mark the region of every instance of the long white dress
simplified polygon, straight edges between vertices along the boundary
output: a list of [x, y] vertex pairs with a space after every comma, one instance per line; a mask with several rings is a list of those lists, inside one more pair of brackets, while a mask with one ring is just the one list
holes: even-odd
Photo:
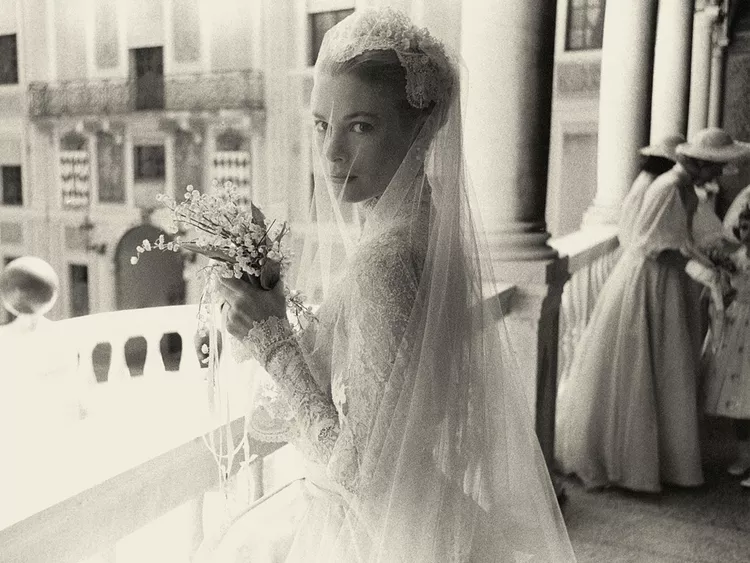
[[638, 175], [632, 185], [620, 208], [620, 215], [618, 223], [618, 230], [621, 239], [629, 235], [638, 216], [646, 193], [649, 188], [658, 175], [642, 170]]
[[688, 217], [679, 194], [679, 187], [689, 185], [689, 178], [675, 168], [656, 179], [645, 192], [640, 210], [623, 240], [623, 254], [603, 288], [589, 322], [579, 343], [567, 377], [559, 383], [556, 434], [556, 458], [563, 472], [577, 474], [588, 487], [615, 485], [639, 491], [659, 491], [663, 482], [686, 486], [700, 485], [703, 481], [698, 438], [697, 390], [697, 364], [700, 347], [700, 332], [696, 322], [699, 290], [682, 269], [658, 257], [663, 250], [677, 250], [691, 242]]
[[[352, 492], [369, 470], [360, 455], [369, 440], [378, 439], [378, 432], [373, 430], [374, 418], [387, 388], [399, 385], [391, 374], [414, 304], [426, 250], [426, 238], [406, 236], [410, 223], [405, 223], [375, 237], [361, 241], [332, 296], [318, 311], [319, 322], [297, 337], [293, 336], [288, 322], [270, 319], [252, 330], [255, 353], [265, 360], [266, 369], [288, 384], [288, 394], [296, 404], [289, 404], [282, 395], [274, 394], [253, 413], [257, 420], [250, 426], [261, 430], [255, 436], [262, 438], [265, 421], [287, 420], [286, 437], [301, 450], [307, 463], [304, 482], [291, 485], [239, 517], [216, 538], [210, 538], [199, 551], [197, 561], [309, 562], [358, 561], [359, 555], [348, 551], [359, 544], [363, 554], [369, 553], [370, 546], [361, 544], [362, 538], [347, 537], [352, 518], [356, 517], [349, 508]], [[334, 341], [336, 350], [359, 351], [346, 357], [332, 357], [330, 350], [310, 348], [315, 341]], [[355, 325], [367, 328], [360, 334], [348, 334], [341, 319], [358, 319]], [[330, 333], [330, 338], [320, 338], [322, 332]]]

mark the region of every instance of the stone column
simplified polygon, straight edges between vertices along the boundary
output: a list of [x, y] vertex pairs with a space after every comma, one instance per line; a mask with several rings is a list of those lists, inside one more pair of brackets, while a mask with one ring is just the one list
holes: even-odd
[[463, 3], [461, 49], [468, 73], [465, 77], [468, 95], [465, 128], [465, 151], [470, 173], [479, 201], [482, 221], [496, 260], [532, 260], [553, 258], [556, 254], [546, 243], [549, 235], [546, 229], [545, 215], [555, 31], [555, 2], [551, 0], [473, 0]]
[[461, 51], [468, 73], [464, 78], [468, 95], [466, 102], [465, 151], [470, 174], [477, 196], [480, 216], [492, 252], [497, 280], [516, 286], [505, 319], [535, 420], [537, 435], [548, 463], [552, 464], [557, 376], [557, 336], [560, 298], [567, 273], [562, 261], [548, 244], [545, 216], [550, 129], [556, 7], [555, 0], [472, 0], [463, 2], [461, 26]]
[[584, 226], [594, 224], [613, 224], [617, 221], [620, 205], [636, 176], [639, 164], [638, 150], [649, 142], [648, 133], [650, 118], [652, 59], [654, 40], [655, 3], [651, 0], [620, 0], [606, 3], [601, 70], [597, 178], [597, 191], [591, 208], [586, 212], [583, 222]]
[[688, 138], [691, 138], [694, 133], [708, 126], [711, 72], [711, 63], [713, 52], [713, 31], [720, 12], [719, 7], [715, 5], [706, 5], [701, 9], [695, 12], [693, 28], [689, 116], [688, 123]]
[[728, 29], [728, 16], [725, 14], [714, 27], [714, 32], [712, 38], [712, 49], [711, 70], [709, 90], [709, 98], [708, 121], [707, 126], [712, 127], [721, 127], [722, 123], [722, 111], [724, 99], [724, 91], [726, 56], [727, 48], [729, 44]]
[[677, 134], [687, 135], [688, 98], [690, 87], [690, 61], [694, 0], [660, 0], [658, 7], [657, 27], [655, 44], [651, 117], [650, 143], [654, 143], [668, 135]]

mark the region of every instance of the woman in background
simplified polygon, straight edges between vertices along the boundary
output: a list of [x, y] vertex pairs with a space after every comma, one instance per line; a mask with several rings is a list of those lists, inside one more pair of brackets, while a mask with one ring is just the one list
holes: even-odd
[[703, 481], [699, 447], [697, 403], [698, 357], [701, 343], [697, 301], [693, 295], [693, 283], [684, 270], [690, 261], [704, 260], [695, 249], [690, 228], [698, 200], [694, 188], [718, 177], [726, 163], [744, 156], [749, 151], [720, 129], [711, 128], [698, 132], [690, 142], [677, 146], [677, 165], [654, 180], [643, 196], [643, 201], [623, 243], [623, 253], [602, 290], [590, 320], [578, 345], [567, 376], [560, 382], [557, 412], [556, 459], [565, 473], [576, 473], [588, 488], [614, 485], [638, 491], [659, 492], [663, 483], [685, 486], [699, 486]]
[[626, 245], [635, 220], [640, 210], [645, 193], [656, 178], [671, 169], [676, 161], [676, 147], [686, 141], [682, 135], [670, 135], [653, 144], [642, 148], [639, 152], [643, 157], [639, 173], [622, 203], [618, 225], [618, 236], [621, 244]]

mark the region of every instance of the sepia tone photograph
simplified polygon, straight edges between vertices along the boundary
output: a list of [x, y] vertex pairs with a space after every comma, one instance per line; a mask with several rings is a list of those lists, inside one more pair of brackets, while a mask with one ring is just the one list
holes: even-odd
[[732, 0], [0, 0], [0, 508], [0, 563], [745, 563], [750, 554], [750, 1]]

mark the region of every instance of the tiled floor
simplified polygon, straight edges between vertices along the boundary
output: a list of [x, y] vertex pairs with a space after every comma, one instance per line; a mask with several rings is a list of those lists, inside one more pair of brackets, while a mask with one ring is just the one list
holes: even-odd
[[750, 491], [739, 486], [739, 480], [726, 474], [725, 469], [732, 456], [731, 432], [725, 421], [713, 420], [705, 424], [704, 452], [706, 485], [696, 489], [669, 488], [658, 495], [636, 494], [616, 489], [597, 491], [586, 491], [574, 480], [568, 479], [565, 486], [568, 499], [564, 508], [564, 514], [573, 546], [580, 563], [750, 563]]

